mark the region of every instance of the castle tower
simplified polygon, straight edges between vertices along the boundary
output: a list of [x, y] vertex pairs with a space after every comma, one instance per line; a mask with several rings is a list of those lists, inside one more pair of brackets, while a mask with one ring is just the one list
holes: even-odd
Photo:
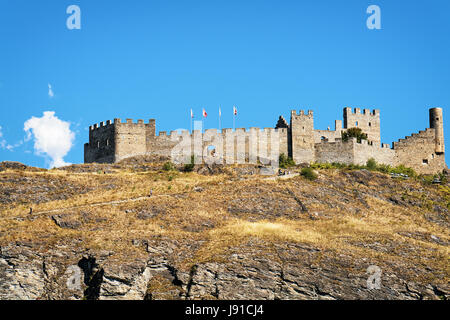
[[309, 163], [314, 160], [314, 126], [313, 111], [309, 109], [306, 115], [302, 109], [297, 115], [295, 110], [291, 110], [290, 133], [291, 137], [290, 141], [291, 145], [291, 151], [293, 160], [297, 163]]
[[435, 150], [436, 154], [441, 154], [445, 152], [444, 136], [443, 127], [443, 112], [442, 108], [430, 108], [429, 111], [430, 128], [435, 130]]
[[381, 142], [380, 131], [380, 113], [378, 109], [376, 109], [371, 112], [370, 109], [363, 109], [362, 114], [360, 108], [354, 108], [354, 113], [351, 108], [347, 107], [343, 109], [344, 129], [348, 129], [354, 127], [360, 128], [362, 131], [368, 135], [368, 140], [379, 146]]

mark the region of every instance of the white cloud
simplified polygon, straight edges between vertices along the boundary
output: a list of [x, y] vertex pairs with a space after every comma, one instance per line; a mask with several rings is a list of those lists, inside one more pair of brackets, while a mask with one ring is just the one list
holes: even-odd
[[22, 140], [18, 142], [13, 145], [7, 143], [7, 142], [3, 137], [2, 128], [0, 125], [0, 147], [1, 149], [5, 149], [9, 151], [13, 151], [16, 148], [23, 144], [23, 142]]
[[49, 88], [48, 93], [49, 97], [52, 98], [54, 97], [54, 92], [53, 92], [51, 84], [48, 84], [48, 90]]
[[2, 128], [0, 125], [0, 148], [4, 149], [5, 147], [6, 149], [7, 144], [6, 140], [3, 137]]
[[34, 149], [37, 154], [46, 156], [50, 158], [50, 168], [70, 165], [63, 160], [72, 147], [75, 137], [75, 133], [70, 130], [70, 123], [59, 119], [55, 116], [55, 112], [51, 111], [46, 111], [41, 118], [33, 117], [28, 120], [24, 123], [24, 129], [27, 134], [26, 142], [27, 141], [34, 137]]

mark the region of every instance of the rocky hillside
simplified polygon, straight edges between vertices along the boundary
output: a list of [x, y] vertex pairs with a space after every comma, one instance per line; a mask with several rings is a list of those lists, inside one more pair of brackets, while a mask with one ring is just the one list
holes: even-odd
[[129, 162], [117, 165], [76, 165], [56, 170], [43, 170], [12, 163], [0, 163], [0, 299], [447, 299], [449, 295], [449, 227], [450, 189], [448, 185], [423, 183], [420, 179], [405, 179], [367, 170], [332, 169], [318, 170], [318, 179], [310, 180], [296, 174], [301, 168], [291, 170], [293, 174], [280, 179], [262, 174], [258, 166], [198, 167], [192, 172], [164, 171], [161, 164], [146, 164]]

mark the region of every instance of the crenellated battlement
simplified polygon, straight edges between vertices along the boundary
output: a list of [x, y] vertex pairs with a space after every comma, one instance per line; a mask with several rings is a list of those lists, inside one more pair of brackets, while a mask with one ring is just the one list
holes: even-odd
[[90, 126], [89, 127], [89, 131], [92, 131], [113, 125], [132, 125], [141, 126], [145, 125], [150, 126], [154, 125], [155, 121], [155, 119], [150, 119], [146, 124], [143, 119], [138, 119], [135, 123], [133, 119], [126, 119], [124, 123], [120, 118], [116, 118], [112, 121], [110, 120], [106, 120], [106, 122], [102, 122], [94, 124]]
[[296, 110], [291, 110], [291, 117], [294, 116], [302, 116], [313, 117], [313, 111], [311, 110], [307, 110], [307, 111], [306, 114], [304, 110], [300, 110], [299, 109], [298, 114]]
[[[344, 114], [350, 115], [356, 115], [371, 116], [371, 117], [375, 116], [379, 116], [380, 110], [378, 109], [372, 109], [374, 110], [369, 109], [353, 108], [349, 107], [345, 107], [344, 110]], [[362, 113], [361, 111], [362, 109]]]
[[107, 120], [105, 124], [105, 122], [100, 122], [98, 125], [97, 123], [90, 126], [89, 127], [89, 131], [92, 131], [100, 128], [107, 127], [111, 125], [111, 120]]
[[[343, 120], [335, 120], [335, 129], [318, 130], [314, 129], [314, 114], [312, 110], [292, 110], [289, 124], [281, 114], [274, 127], [224, 128], [220, 130], [209, 128], [202, 132], [198, 130], [168, 131], [160, 131], [156, 135], [156, 120], [151, 118], [147, 123], [142, 119], [123, 119], [117, 118], [94, 124], [89, 127], [89, 143], [85, 144], [85, 162], [116, 162], [128, 157], [139, 155], [154, 155], [171, 157], [172, 151], [185, 138], [192, 138], [191, 147], [201, 154], [210, 147], [219, 148], [218, 154], [222, 154], [227, 163], [234, 161], [257, 161], [252, 152], [259, 152], [263, 155], [276, 149], [292, 158], [296, 163], [325, 162], [338, 162], [364, 165], [371, 157], [378, 162], [394, 166], [400, 163], [413, 168], [420, 173], [434, 173], [445, 168], [443, 124], [442, 108], [430, 108], [430, 128], [412, 134], [390, 144], [381, 143], [380, 124], [380, 110], [376, 109], [344, 107], [343, 112]], [[368, 135], [366, 139], [357, 142], [356, 137], [342, 142], [342, 132], [355, 126]], [[240, 150], [233, 155], [234, 150]], [[197, 146], [199, 140], [201, 145]]]

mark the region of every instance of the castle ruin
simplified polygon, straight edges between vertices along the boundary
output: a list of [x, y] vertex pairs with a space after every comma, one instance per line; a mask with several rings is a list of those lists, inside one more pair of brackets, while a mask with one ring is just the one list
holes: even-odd
[[[89, 128], [89, 143], [84, 144], [84, 163], [114, 163], [126, 158], [141, 155], [151, 155], [171, 158], [173, 149], [188, 135], [194, 141], [203, 141], [198, 149], [192, 144], [193, 153], [202, 155], [208, 153], [208, 146], [213, 145], [223, 157], [220, 161], [224, 163], [256, 163], [257, 159], [251, 154], [270, 154], [274, 140], [279, 146], [279, 152], [288, 155], [297, 163], [339, 163], [365, 165], [368, 159], [373, 158], [379, 163], [395, 166], [402, 164], [413, 169], [419, 173], [428, 174], [440, 172], [446, 168], [443, 126], [443, 112], [441, 108], [430, 108], [429, 113], [430, 127], [392, 143], [392, 148], [387, 144], [381, 144], [380, 131], [380, 110], [343, 108], [343, 120], [335, 120], [335, 130], [314, 130], [314, 119], [312, 111], [291, 111], [290, 124], [281, 115], [275, 127], [261, 129], [253, 127], [248, 130], [243, 128], [218, 130], [209, 128], [203, 133], [198, 130], [178, 132], [173, 130], [169, 134], [162, 130], [156, 136], [156, 124], [153, 118], [146, 124], [142, 119], [134, 123], [131, 118], [122, 123], [120, 119], [109, 120], [105, 123], [95, 124]], [[341, 132], [353, 127], [361, 128], [367, 135], [367, 140], [357, 141], [355, 137], [343, 142]]]

